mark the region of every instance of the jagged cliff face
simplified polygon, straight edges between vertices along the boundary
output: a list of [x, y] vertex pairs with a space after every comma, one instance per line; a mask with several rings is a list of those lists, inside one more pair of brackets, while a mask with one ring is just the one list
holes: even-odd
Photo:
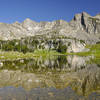
[[[69, 22], [69, 23], [63, 20], [59, 20], [51, 22], [40, 22], [40, 23], [33, 21], [29, 19], [26, 19], [24, 22], [20, 23], [16, 22], [12, 24], [10, 24], [0, 23], [0, 40], [12, 40], [17, 39], [22, 40], [22, 38], [30, 37], [34, 37], [40, 43], [36, 45], [45, 46], [44, 49], [55, 48], [56, 50], [55, 46], [55, 42], [57, 42], [57, 44], [59, 44], [59, 41], [61, 41], [64, 46], [69, 49], [65, 51], [72, 52], [79, 52], [84, 51], [85, 47], [85, 44], [94, 44], [100, 41], [100, 14], [97, 15], [93, 17], [88, 14], [84, 12], [83, 13], [75, 15], [71, 22]], [[56, 47], [60, 46], [58, 45], [56, 45]], [[30, 47], [30, 44], [27, 46]], [[23, 45], [23, 41], [21, 41], [22, 43]], [[32, 42], [33, 41], [29, 42], [32, 43]], [[38, 39], [37, 37], [38, 35]]]
[[72, 29], [76, 30], [76, 37], [77, 35], [79, 39], [80, 38], [86, 41], [93, 41], [94, 42], [99, 41], [100, 33], [100, 15], [95, 16], [93, 17], [88, 14], [84, 12], [83, 13], [75, 15], [74, 18], [70, 23], [70, 25], [74, 28]]

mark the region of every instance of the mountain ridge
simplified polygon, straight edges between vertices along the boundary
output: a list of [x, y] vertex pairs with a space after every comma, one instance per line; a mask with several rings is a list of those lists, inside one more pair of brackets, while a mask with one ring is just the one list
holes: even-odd
[[[50, 22], [37, 22], [33, 21], [28, 18], [21, 23], [20, 23], [16, 21], [16, 22], [12, 24], [0, 23], [0, 33], [1, 47], [1, 49], [3, 44], [3, 47], [5, 43], [5, 51], [7, 45], [7, 49], [11, 43], [9, 41], [12, 41], [13, 44], [15, 38], [18, 43], [21, 49], [22, 43], [24, 49], [26, 48], [32, 51], [36, 49], [41, 49], [39, 48], [46, 49], [54, 49], [59, 51], [66, 51], [67, 49], [67, 52], [75, 52], [88, 51], [85, 49], [85, 45], [90, 44], [95, 44], [100, 42], [100, 14], [97, 15], [92, 17], [93, 16], [91, 16], [85, 12], [81, 12], [83, 13], [76, 14], [72, 20], [69, 23], [63, 20], [58, 20]], [[8, 41], [9, 42], [4, 43], [2, 42], [4, 41]], [[16, 44], [15, 42], [13, 46], [16, 46]], [[62, 48], [66, 48], [64, 49], [62, 50]], [[18, 47], [17, 49], [19, 50]], [[26, 46], [27, 44], [27, 48]], [[12, 48], [12, 45], [11, 46]]]
[[22, 39], [20, 38], [30, 36], [34, 36], [38, 34], [40, 34], [41, 35], [45, 33], [46, 34], [51, 32], [52, 31], [58, 30], [56, 31], [61, 35], [67, 36], [68, 37], [72, 37], [78, 39], [84, 40], [85, 41], [89, 41], [91, 43], [90, 41], [93, 40], [94, 42], [94, 43], [99, 41], [100, 35], [100, 14], [96, 14], [98, 15], [91, 17], [93, 16], [91, 16], [85, 12], [81, 12], [83, 13], [76, 14], [72, 20], [68, 23], [67, 21], [63, 20], [58, 20], [50, 22], [45, 22], [47, 21], [43, 22], [42, 21], [40, 22], [36, 22], [28, 18], [21, 23], [20, 23], [16, 21], [15, 23], [9, 24], [4, 23], [0, 23], [0, 39], [3, 40]]

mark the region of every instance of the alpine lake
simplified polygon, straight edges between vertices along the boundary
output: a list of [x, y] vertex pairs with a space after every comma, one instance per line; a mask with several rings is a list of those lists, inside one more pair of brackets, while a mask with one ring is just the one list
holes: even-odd
[[5, 59], [0, 60], [0, 100], [100, 100], [100, 59], [98, 58], [94, 58], [91, 56], [87, 56], [67, 55], [68, 56], [60, 55], [62, 56], [58, 55], [60, 56], [56, 56], [42, 57], [43, 56], [30, 58], [11, 60], [3, 60]]

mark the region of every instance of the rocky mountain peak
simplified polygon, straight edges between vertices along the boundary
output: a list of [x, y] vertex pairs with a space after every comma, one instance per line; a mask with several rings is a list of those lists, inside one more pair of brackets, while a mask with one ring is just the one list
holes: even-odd
[[100, 19], [100, 13], [95, 16], [93, 17]]
[[17, 21], [12, 24], [13, 25], [19, 25], [22, 24]]
[[58, 34], [59, 32], [59, 35], [61, 35], [72, 38], [80, 39], [86, 41], [99, 41], [100, 35], [100, 14], [97, 15], [92, 17], [93, 16], [91, 16], [87, 13], [85, 12], [81, 12], [83, 13], [76, 14], [73, 19], [69, 23], [63, 20], [58, 20], [50, 22], [36, 22], [28, 18], [23, 21], [22, 23], [16, 22], [12, 24], [4, 24], [6, 23], [0, 24], [0, 39], [5, 39], [5, 37], [7, 41], [7, 37], [10, 41], [10, 39], [19, 38], [27, 36], [33, 36], [38, 34], [40, 35], [45, 34], [45, 35], [49, 33], [51, 34], [51, 32], [55, 32], [56, 29]]
[[[76, 14], [70, 23], [71, 27], [75, 27], [73, 28], [78, 31], [82, 31], [86, 32], [90, 34], [90, 33], [93, 34], [100, 33], [100, 29], [99, 31], [100, 28], [97, 27], [100, 27], [100, 20], [99, 22], [100, 15], [97, 15], [94, 17], [91, 16], [85, 12], [83, 12], [79, 14]], [[98, 24], [97, 25], [97, 23], [98, 23]]]
[[83, 12], [80, 14], [87, 17], [91, 17], [90, 16], [88, 13], [84, 12]]
[[90, 17], [90, 15], [88, 13], [84, 12], [80, 13], [79, 13], [75, 15], [73, 19], [74, 21], [78, 21], [81, 20], [82, 17]]
[[68, 23], [66, 21], [62, 20], [58, 20], [51, 22], [53, 29], [58, 29], [63, 27], [63, 28], [68, 26]]
[[35, 31], [34, 30], [34, 27], [38, 27], [38, 24], [40, 24], [28, 18], [27, 19], [26, 18], [22, 24], [23, 27], [27, 30], [31, 32]]
[[27, 19], [26, 18], [22, 24], [26, 24], [29, 25], [33, 24], [37, 24], [38, 23], [28, 18]]
[[61, 19], [54, 22], [57, 22], [55, 23], [60, 25], [65, 24], [69, 24], [67, 22]]
[[28, 22], [33, 22], [31, 19], [27, 18], [23, 21], [27, 23]]

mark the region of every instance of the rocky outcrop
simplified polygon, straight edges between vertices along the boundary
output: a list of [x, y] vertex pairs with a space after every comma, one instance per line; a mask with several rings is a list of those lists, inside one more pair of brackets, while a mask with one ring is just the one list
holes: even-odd
[[81, 41], [72, 41], [71, 45], [69, 46], [68, 47], [67, 51], [68, 53], [73, 52], [77, 52], [75, 53], [80, 52], [86, 52], [90, 50], [85, 48], [85, 43], [79, 42]]
[[75, 15], [74, 19], [70, 22], [70, 25], [76, 29], [77, 30], [85, 31], [89, 34], [99, 34], [100, 32], [100, 15], [95, 16], [93, 17], [88, 14], [84, 12], [83, 13]]
[[[86, 13], [86, 12], [82, 12], [84, 13], [78, 14], [75, 15], [73, 20], [69, 23], [71, 26], [71, 28], [72, 26], [75, 31], [76, 29], [76, 33], [78, 37], [79, 38], [80, 38], [86, 41], [90, 41], [93, 40], [94, 37], [94, 41], [92, 42], [96, 43], [94, 42], [99, 41], [99, 38], [100, 34], [99, 36], [100, 32], [100, 19], [99, 15], [93, 17]], [[92, 43], [91, 41], [90, 43]]]

